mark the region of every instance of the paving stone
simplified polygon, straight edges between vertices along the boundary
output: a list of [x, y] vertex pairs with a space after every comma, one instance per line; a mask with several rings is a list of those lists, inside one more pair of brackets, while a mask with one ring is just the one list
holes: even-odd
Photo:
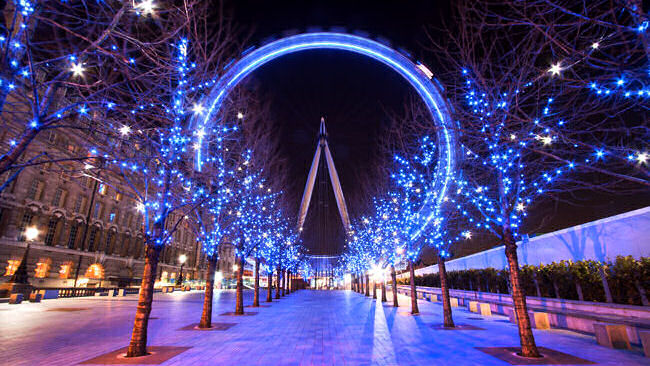
[[[234, 311], [235, 293], [231, 290], [217, 290], [214, 297], [213, 319], [238, 324], [224, 331], [178, 331], [178, 329], [199, 322], [202, 308], [202, 292], [176, 292], [169, 294], [155, 294], [152, 315], [159, 320], [149, 322], [149, 346], [192, 347], [162, 362], [162, 365], [352, 365], [508, 365], [504, 361], [480, 350], [476, 347], [517, 347], [519, 340], [516, 326], [498, 321], [508, 319], [497, 315], [483, 321], [470, 319], [474, 314], [454, 308], [454, 322], [485, 329], [480, 331], [450, 331], [433, 329], [431, 325], [443, 323], [441, 303], [419, 301], [421, 314], [417, 316], [403, 316], [410, 311], [409, 297], [401, 296], [399, 309], [387, 307], [362, 295], [347, 291], [314, 291], [302, 290], [287, 296], [269, 308], [260, 309], [258, 316], [218, 317], [221, 313]], [[137, 300], [133, 294], [123, 297], [64, 298], [38, 303], [25, 303], [18, 305], [0, 304], [0, 342], [3, 352], [2, 364], [21, 365], [73, 365], [127, 347], [131, 333]], [[597, 345], [594, 337], [558, 329], [533, 331], [539, 346], [607, 366], [622, 365], [648, 365], [640, 351], [611, 349]], [[47, 311], [62, 308], [88, 309], [84, 311]], [[252, 292], [246, 291], [244, 301], [252, 303]]]

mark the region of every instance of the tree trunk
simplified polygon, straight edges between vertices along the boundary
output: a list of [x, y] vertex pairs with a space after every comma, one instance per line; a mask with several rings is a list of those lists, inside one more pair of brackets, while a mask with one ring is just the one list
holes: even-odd
[[552, 283], [554, 288], [555, 296], [558, 299], [560, 299], [560, 295], [559, 288], [558, 284], [556, 280], [553, 280]]
[[236, 305], [235, 314], [240, 315], [244, 315], [243, 294], [243, 276], [245, 259], [239, 256], [238, 261], [237, 279], [236, 288]]
[[282, 274], [284, 277], [284, 287], [283, 292], [282, 290], [283, 295], [287, 295], [290, 293], [286, 290], [289, 288], [289, 271], [288, 271], [285, 269], [283, 274]]
[[280, 283], [281, 285], [281, 297], [283, 297], [285, 296], [286, 278], [286, 271], [284, 270], [281, 271], [282, 275]]
[[280, 298], [280, 283], [281, 271], [279, 266], [276, 271], [276, 275], [275, 298], [278, 299]]
[[525, 357], [540, 357], [532, 331], [524, 293], [520, 283], [516, 242], [507, 223], [503, 228], [505, 251], [509, 266], [510, 272], [510, 277], [512, 289], [512, 296], [514, 308], [516, 315], [521, 347], [521, 355]]
[[376, 280], [373, 280], [372, 283], [372, 287], [373, 299], [376, 300], [377, 298], [377, 284]]
[[370, 291], [369, 287], [370, 287], [369, 275], [367, 273], [365, 276], [365, 296], [370, 296]]
[[162, 248], [147, 244], [145, 250], [145, 260], [144, 269], [134, 323], [131, 340], [127, 352], [127, 357], [137, 357], [146, 355], [147, 337], [148, 322], [152, 306], [153, 294], [153, 290], [159, 255]]
[[409, 259], [410, 277], [411, 298], [412, 314], [419, 314], [419, 310], [417, 302], [417, 291], [415, 283], [415, 276], [414, 265], [413, 261]]
[[639, 280], [637, 280], [636, 279], [635, 284], [640, 296], [641, 302], [643, 306], [647, 306], [650, 305], [644, 288]]
[[441, 289], [442, 296], [443, 314], [444, 321], [443, 326], [447, 328], [451, 328], [455, 327], [452, 314], [452, 309], [450, 304], [450, 300], [449, 289], [447, 282], [447, 276], [445, 262], [444, 258], [438, 255], [438, 264]]
[[206, 285], [204, 297], [203, 308], [201, 319], [199, 324], [199, 328], [211, 328], [212, 307], [213, 299], [214, 282], [215, 272], [217, 261], [217, 256], [208, 257], [208, 268], [206, 281]]
[[291, 285], [292, 285], [291, 276], [292, 276], [291, 271], [287, 271], [287, 294], [290, 294], [292, 292]]
[[613, 303], [613, 299], [611, 293], [611, 291], [608, 284], [607, 276], [605, 270], [605, 266], [600, 266], [599, 269], [599, 275], [600, 275], [607, 303]]
[[273, 280], [273, 274], [271, 269], [269, 267], [269, 271], [267, 277], [267, 293], [266, 302], [272, 302], [272, 298]]
[[579, 281], [580, 280], [576, 280], [575, 286], [576, 284], [576, 289], [579, 301], [584, 301], [584, 297], [581, 285]]
[[387, 302], [386, 285], [386, 283], [385, 279], [382, 279], [381, 286], [381, 301], [383, 302]]
[[394, 265], [391, 265], [391, 272], [392, 288], [393, 304], [394, 308], [399, 306], [398, 302], [397, 283], [396, 277], [396, 273]]
[[255, 260], [255, 269], [254, 288], [254, 292], [253, 307], [259, 307], [259, 260], [257, 257]]

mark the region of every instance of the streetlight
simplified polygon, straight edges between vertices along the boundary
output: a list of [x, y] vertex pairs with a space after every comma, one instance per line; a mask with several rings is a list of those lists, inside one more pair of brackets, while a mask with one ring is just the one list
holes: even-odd
[[181, 254], [178, 259], [181, 264], [179, 276], [178, 275], [176, 286], [178, 287], [182, 286], [183, 278], [183, 266], [187, 259], [187, 257], [185, 254]]
[[18, 267], [8, 282], [14, 285], [10, 288], [12, 293], [24, 293], [26, 298], [28, 298], [32, 288], [29, 282], [29, 278], [27, 270], [27, 264], [30, 247], [30, 243], [38, 238], [39, 231], [37, 227], [32, 226], [25, 229], [23, 236], [27, 243], [23, 257]]
[[24, 236], [25, 237], [27, 241], [33, 241], [38, 237], [39, 231], [36, 227], [32, 226], [25, 229]]

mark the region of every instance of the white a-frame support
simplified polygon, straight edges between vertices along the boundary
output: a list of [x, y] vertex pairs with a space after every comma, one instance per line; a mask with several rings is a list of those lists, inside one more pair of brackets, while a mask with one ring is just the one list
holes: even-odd
[[350, 232], [350, 224], [348, 212], [342, 189], [340, 184], [339, 179], [327, 141], [327, 134], [325, 128], [324, 118], [321, 118], [318, 144], [311, 166], [303, 194], [298, 217], [298, 229], [302, 230], [306, 217], [311, 199], [320, 161], [320, 156], [324, 151], [328, 171], [335, 196], [337, 205], [346, 234]]

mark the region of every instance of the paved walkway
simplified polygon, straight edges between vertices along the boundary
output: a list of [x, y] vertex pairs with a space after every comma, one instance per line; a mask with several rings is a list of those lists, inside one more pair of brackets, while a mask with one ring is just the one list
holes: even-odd
[[[254, 316], [235, 317], [218, 315], [234, 309], [234, 291], [215, 292], [214, 322], [238, 323], [226, 331], [178, 331], [182, 327], [199, 321], [202, 303], [202, 292], [156, 294], [149, 331], [149, 345], [188, 346], [192, 348], [167, 361], [163, 365], [371, 365], [508, 365], [474, 347], [517, 346], [518, 342], [516, 327], [500, 316], [481, 318], [463, 310], [454, 310], [455, 322], [481, 327], [485, 330], [435, 330], [431, 325], [441, 323], [441, 305], [420, 301], [421, 316], [409, 316], [408, 298], [401, 296], [402, 306], [398, 309], [380, 304], [353, 292], [303, 290], [276, 301], [269, 307], [245, 310], [259, 312]], [[0, 364], [23, 365], [72, 365], [128, 345], [137, 298], [133, 295], [121, 298], [90, 298], [47, 300], [40, 304], [0, 305]], [[605, 365], [646, 365], [650, 363], [639, 351], [613, 350], [596, 345], [594, 338], [562, 330], [535, 331], [537, 344]], [[245, 304], [251, 303], [252, 293], [246, 292]]]

